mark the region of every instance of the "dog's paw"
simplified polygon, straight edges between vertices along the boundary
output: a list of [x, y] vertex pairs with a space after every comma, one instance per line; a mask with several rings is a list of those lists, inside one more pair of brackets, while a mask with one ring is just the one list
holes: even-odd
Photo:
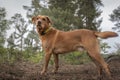
[[41, 75], [45, 75], [47, 73], [45, 71], [41, 71]]
[[58, 71], [57, 70], [53, 70], [52, 73], [56, 74]]

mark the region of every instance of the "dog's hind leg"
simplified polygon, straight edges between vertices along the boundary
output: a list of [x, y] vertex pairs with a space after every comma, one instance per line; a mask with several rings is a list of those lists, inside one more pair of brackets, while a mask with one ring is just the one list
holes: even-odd
[[88, 54], [91, 59], [94, 63], [97, 69], [98, 75], [98, 77], [101, 77], [102, 73], [102, 68], [98, 62]]
[[[104, 60], [101, 56], [100, 54], [99, 47], [98, 46], [92, 47], [92, 49], [91, 48], [87, 49], [89, 55], [92, 59], [94, 59], [97, 63], [100, 64], [100, 67], [102, 67], [105, 71], [109, 77], [111, 77], [110, 71], [109, 70], [108, 64]], [[96, 64], [96, 66], [99, 66], [99, 65]], [[101, 69], [101, 68], [100, 68]], [[101, 71], [100, 72], [101, 72]]]

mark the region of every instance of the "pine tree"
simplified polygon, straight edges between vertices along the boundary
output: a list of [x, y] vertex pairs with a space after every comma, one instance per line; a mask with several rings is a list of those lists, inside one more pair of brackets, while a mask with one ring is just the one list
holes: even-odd
[[[72, 20], [71, 21], [70, 23], [72, 24], [67, 23], [69, 24], [68, 28], [71, 24], [72, 26], [73, 24], [74, 28], [85, 28], [95, 30], [97, 30], [100, 25], [100, 24], [102, 21], [101, 19], [97, 20], [97, 19], [100, 15], [102, 11], [100, 11], [99, 7], [102, 6], [101, 0], [63, 0], [65, 1], [57, 0], [49, 0], [49, 5], [50, 3], [49, 7], [50, 9], [57, 8], [55, 9], [59, 8], [61, 9], [57, 9], [62, 12], [63, 11], [67, 10], [68, 13], [72, 15], [67, 17], [70, 17], [66, 19], [68, 20]], [[61, 18], [65, 16], [67, 15], [62, 15], [62, 16]], [[61, 14], [57, 14], [58, 16]], [[63, 21], [64, 23], [64, 20]]]
[[120, 33], [120, 6], [118, 6], [118, 8], [113, 10], [113, 12], [110, 16], [110, 21], [114, 22], [116, 27], [113, 27], [114, 30], [118, 30]]
[[61, 10], [61, 8], [53, 8], [51, 9], [45, 9], [41, 11], [42, 16], [43, 15], [45, 15], [49, 16], [49, 17], [53, 23], [52, 26], [60, 30], [68, 31], [74, 29], [78, 27], [74, 24], [77, 23], [79, 21], [77, 17], [75, 20], [75, 17], [71, 14], [70, 10]]
[[[38, 36], [35, 31], [36, 27], [35, 29], [35, 25], [31, 26], [31, 27], [28, 34], [26, 40], [25, 38], [26, 42], [25, 40], [26, 48], [27, 50], [27, 46], [29, 48], [32, 48], [32, 50], [38, 50], [39, 49], [41, 45], [40, 46], [40, 41]], [[31, 19], [34, 15], [35, 16], [40, 15], [42, 9], [44, 8], [43, 5], [40, 4], [40, 1], [42, 0], [32, 0], [31, 5], [32, 6], [23, 6], [23, 7], [27, 12], [27, 18], [29, 22], [29, 24], [32, 24]]]
[[100, 18], [97, 22], [97, 19], [100, 15], [102, 11], [99, 9], [99, 7], [104, 5], [102, 3], [101, 0], [78, 0], [78, 9], [79, 7], [78, 13], [78, 17], [82, 18], [82, 22], [85, 24], [83, 25], [84, 27], [85, 28], [93, 30], [98, 30], [99, 26], [100, 28], [100, 24], [102, 21]]
[[[24, 36], [27, 32], [27, 24], [23, 17], [22, 18], [21, 14], [16, 13], [12, 18], [11, 16], [11, 22], [10, 20], [11, 24], [11, 27], [15, 29], [11, 36], [10, 35], [9, 42], [9, 46], [11, 41], [12, 44], [10, 44], [14, 46], [14, 44], [22, 51], [24, 47], [24, 37], [26, 36]], [[15, 43], [12, 42], [13, 40], [14, 37]]]
[[76, 11], [77, 7], [76, 2], [75, 0], [63, 0], [65, 1], [57, 0], [49, 0], [48, 4], [50, 4], [49, 7], [49, 11], [47, 12], [46, 10], [47, 15], [50, 16], [54, 23], [54, 26], [58, 28], [59, 29], [67, 31], [73, 29], [83, 28], [82, 27], [81, 25], [83, 24], [80, 17], [79, 19], [76, 15]]
[[6, 32], [9, 27], [8, 26], [8, 20], [6, 18], [5, 20], [6, 14], [5, 8], [0, 7], [0, 46], [4, 46], [6, 37]]
[[29, 31], [28, 35], [27, 36], [24, 40], [26, 47], [25, 45], [25, 49], [29, 51], [36, 52], [38, 50], [40, 50], [40, 44], [41, 46], [40, 41], [38, 38], [38, 35], [35, 31], [35, 27], [33, 27], [33, 29]]
[[12, 33], [7, 40], [8, 44], [7, 47], [13, 49], [15, 48], [16, 44], [15, 45], [15, 40], [14, 33]]
[[31, 23], [31, 19], [34, 15], [35, 16], [39, 15], [43, 7], [40, 5], [40, 1], [42, 0], [32, 0], [31, 6], [25, 6], [24, 4], [23, 8], [27, 11], [27, 17], [29, 21], [29, 23]]

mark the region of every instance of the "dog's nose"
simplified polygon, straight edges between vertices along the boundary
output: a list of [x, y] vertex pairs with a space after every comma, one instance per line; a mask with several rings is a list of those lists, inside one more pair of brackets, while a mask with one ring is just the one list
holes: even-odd
[[38, 24], [41, 24], [41, 21], [38, 21]]

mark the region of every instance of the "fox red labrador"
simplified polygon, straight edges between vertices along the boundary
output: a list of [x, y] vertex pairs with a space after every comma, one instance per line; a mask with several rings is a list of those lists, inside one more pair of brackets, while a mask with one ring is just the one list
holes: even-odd
[[101, 72], [101, 69], [104, 69], [106, 73], [110, 76], [111, 75], [110, 72], [109, 68], [107, 64], [102, 57], [101, 58], [100, 51], [99, 42], [97, 38], [98, 37], [105, 39], [110, 37], [114, 37], [118, 36], [118, 34], [114, 32], [109, 31], [101, 32], [94, 31], [85, 29], [79, 29], [71, 31], [63, 31], [53, 28], [51, 23], [52, 23], [50, 19], [46, 16], [39, 15], [34, 17], [33, 16], [32, 21], [36, 26], [37, 31], [42, 42], [42, 46], [45, 51], [45, 63], [43, 69], [41, 73], [43, 76], [47, 70], [48, 64], [51, 56], [53, 53], [55, 66], [54, 72], [56, 73], [58, 70], [59, 65], [58, 64], [58, 54], [69, 53], [67, 52], [76, 51], [81, 51], [83, 49], [87, 51], [89, 56], [90, 56], [93, 61], [97, 67], [97, 69], [100, 76]]

